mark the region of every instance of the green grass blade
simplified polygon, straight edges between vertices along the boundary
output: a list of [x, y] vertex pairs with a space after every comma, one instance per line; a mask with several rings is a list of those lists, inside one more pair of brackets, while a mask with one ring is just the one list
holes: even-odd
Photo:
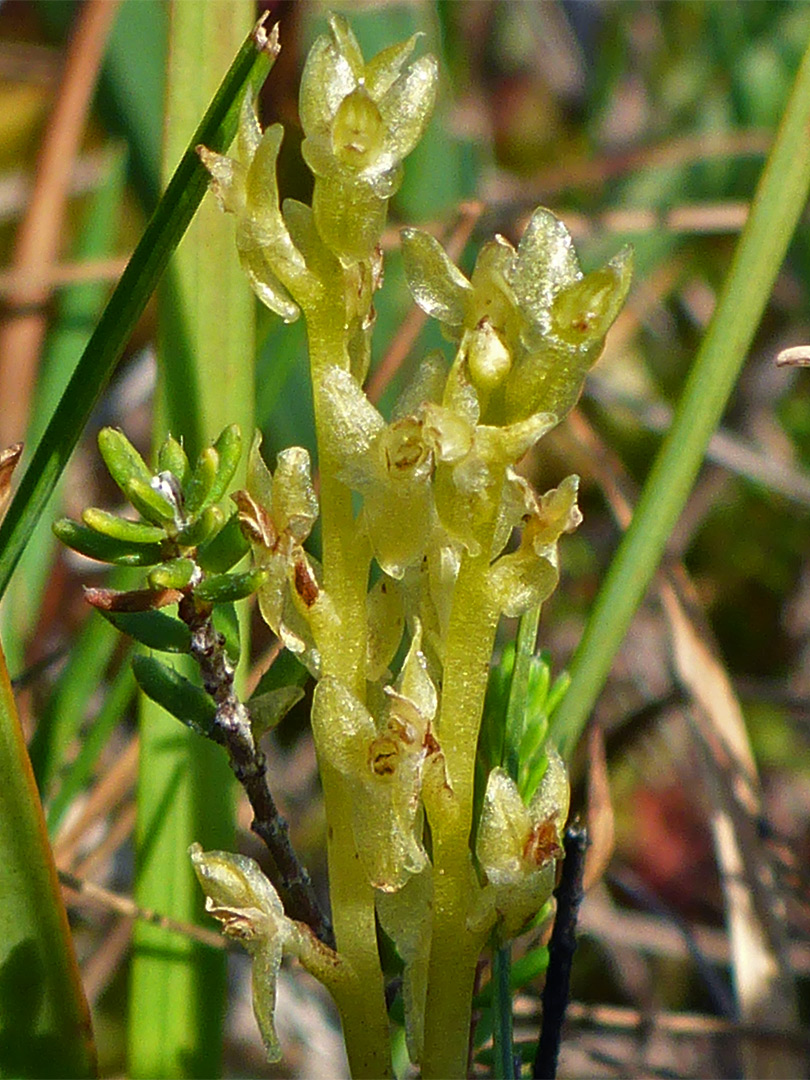
[[0, 1077], [83, 1077], [95, 1075], [95, 1058], [88, 1007], [81, 986], [66, 914], [63, 904], [34, 777], [27, 754], [4, 658], [0, 649], [0, 1019]]
[[200, 142], [222, 153], [228, 148], [236, 130], [240, 105], [247, 85], [257, 86], [267, 74], [273, 60], [266, 51], [258, 52], [251, 34], [240, 49], [204, 117], [194, 133], [145, 232], [119, 282], [41, 440], [0, 529], [0, 596], [4, 593], [17, 562], [57, 482], [97, 400], [106, 385], [134, 327], [207, 188], [207, 175], [193, 150]]
[[494, 1075], [502, 1080], [516, 1080], [513, 1040], [512, 995], [510, 983], [511, 947], [508, 943], [493, 950], [493, 1033], [495, 1064]]
[[555, 717], [551, 736], [564, 755], [570, 756], [605, 681], [618, 648], [658, 566], [668, 538], [688, 498], [710, 438], [721, 417], [751, 343], [810, 189], [810, 142], [807, 131], [807, 118], [810, 113], [810, 47], [803, 59], [773, 147], [760, 180], [750, 214], [714, 314], [683, 393], [673, 424], [654, 462], [631, 523], [598, 596], [571, 668], [572, 683]]
[[42, 800], [47, 801], [54, 781], [70, 745], [77, 736], [86, 716], [86, 709], [93, 692], [102, 682], [104, 673], [120, 638], [113, 627], [95, 614], [91, 612], [74, 644], [69, 658], [42, 710], [30, 746], [31, 760]]
[[[34, 401], [25, 441], [27, 447], [34, 447], [41, 437], [48, 417], [52, 415], [103, 308], [109, 290], [104, 283], [88, 282], [67, 287], [58, 297], [55, 323], [48, 336], [36, 387]], [[57, 486], [24, 551], [0, 612], [0, 623], [7, 646], [7, 662], [13, 674], [24, 665], [25, 650], [36, 627], [56, 541], [51, 530], [51, 522], [60, 504], [60, 492]], [[117, 151], [110, 159], [107, 175], [89, 204], [73, 254], [76, 259], [90, 259], [112, 254], [111, 245], [116, 234], [124, 189], [126, 160], [123, 151]]]
[[48, 807], [47, 822], [49, 832], [53, 836], [74, 799], [83, 791], [91, 778], [97, 762], [115, 728], [123, 719], [136, 688], [127, 653], [120, 669], [108, 690], [103, 704], [82, 742], [79, 752], [65, 773], [58, 790]]
[[504, 752], [504, 765], [508, 773], [517, 782], [520, 771], [520, 750], [524, 729], [532, 660], [536, 644], [540, 614], [540, 606], [531, 609], [520, 618], [515, 649], [515, 658], [510, 687], [505, 723]]
[[[181, 242], [159, 294], [159, 390], [155, 437], [159, 444], [167, 430], [180, 437], [192, 461], [229, 423], [238, 423], [249, 444], [254, 411], [255, 302], [236, 255], [233, 222], [208, 198]], [[223, 751], [182, 726], [151, 700], [141, 706], [141, 747], [136, 851], [137, 867], [136, 896], [141, 905], [166, 912], [183, 921], [203, 920], [203, 901], [186, 852], [195, 839], [211, 849], [233, 847], [233, 781]], [[132, 1076], [214, 1076], [220, 1071], [226, 984], [224, 956], [180, 940], [158, 927], [141, 924], [135, 930], [128, 1038], [129, 1071]], [[167, 163], [179, 154], [204, 105], [208, 85], [228, 61], [243, 29], [253, 18], [252, 4], [243, 0], [214, 4], [177, 3], [172, 7], [170, 63], [167, 91]], [[189, 676], [194, 668], [172, 660], [172, 666]], [[244, 482], [244, 462], [234, 485]]]

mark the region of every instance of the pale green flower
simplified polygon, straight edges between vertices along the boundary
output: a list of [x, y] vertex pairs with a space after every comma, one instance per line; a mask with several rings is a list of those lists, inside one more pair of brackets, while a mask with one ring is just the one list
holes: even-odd
[[312, 482], [309, 455], [305, 449], [295, 446], [278, 454], [276, 472], [272, 475], [260, 455], [261, 436], [257, 432], [248, 459], [247, 490], [234, 493], [232, 497], [239, 510], [240, 525], [251, 546], [255, 566], [267, 572], [265, 580], [258, 590], [259, 605], [263, 617], [285, 647], [296, 653], [315, 674], [319, 669], [320, 659], [315, 643], [319, 625], [325, 619], [333, 618], [328, 598], [321, 587], [317, 565], [302, 548], [318, 516], [318, 506]]
[[602, 350], [605, 335], [626, 298], [632, 271], [632, 251], [627, 247], [600, 269], [583, 276], [568, 229], [549, 211], [540, 207], [534, 214], [516, 250], [500, 235], [481, 249], [470, 281], [453, 265], [436, 239], [417, 228], [402, 230], [403, 259], [410, 289], [418, 305], [440, 322], [449, 337], [460, 342], [455, 366], [462, 368], [461, 376], [475, 386], [485, 424], [507, 425], [541, 412], [553, 414], [558, 422], [568, 413], [579, 395], [585, 376]]
[[283, 137], [283, 127], [279, 124], [270, 125], [263, 134], [250, 95], [245, 96], [240, 117], [236, 158], [216, 153], [202, 146], [197, 148], [200, 158], [212, 177], [211, 190], [224, 210], [234, 214], [237, 220], [236, 243], [240, 261], [253, 289], [265, 305], [290, 323], [300, 315], [299, 306], [290, 293], [288, 285], [293, 282], [304, 292], [317, 292], [317, 285], [308, 271], [303, 256], [293, 241], [281, 213], [276, 174], [277, 159]]
[[510, 617], [517, 617], [546, 600], [556, 588], [559, 579], [558, 540], [563, 533], [573, 532], [583, 518], [577, 506], [578, 476], [568, 476], [557, 488], [550, 491], [538, 500], [524, 481], [515, 477], [524, 494], [526, 509], [519, 547], [513, 552], [503, 555], [489, 568], [488, 581], [490, 591], [501, 612]]
[[421, 810], [420, 799], [423, 769], [428, 756], [440, 753], [430, 728], [437, 709], [437, 696], [420, 648], [422, 631], [417, 630], [395, 687], [385, 687], [387, 701], [378, 720], [339, 680], [327, 676], [320, 680], [314, 695], [312, 722], [319, 749], [353, 789], [353, 829], [357, 850], [371, 886], [386, 892], [395, 892], [429, 864], [421, 838]]
[[528, 807], [524, 804], [516, 784], [502, 768], [496, 767], [489, 775], [476, 840], [476, 853], [480, 866], [486, 877], [486, 883], [468, 920], [469, 928], [474, 931], [485, 931], [496, 923], [503, 941], [513, 937], [550, 897], [555, 884], [555, 862], [563, 855], [562, 838], [568, 811], [570, 792], [565, 764], [555, 750], [549, 750], [546, 771]]
[[245, 856], [219, 851], [204, 852], [200, 844], [194, 843], [189, 850], [195, 873], [206, 896], [205, 909], [223, 924], [223, 934], [238, 940], [252, 956], [252, 990], [254, 1014], [270, 1061], [278, 1061], [282, 1055], [274, 1024], [274, 1013], [278, 975], [284, 950], [300, 932], [285, 914], [278, 894], [254, 860]]
[[402, 183], [402, 161], [417, 145], [428, 123], [435, 101], [438, 73], [436, 59], [427, 55], [406, 66], [419, 35], [386, 49], [366, 64], [348, 22], [341, 15], [329, 14], [329, 34], [319, 37], [310, 51], [302, 77], [299, 112], [305, 135], [301, 151], [315, 178], [313, 209], [318, 230], [326, 245], [346, 263], [369, 258], [379, 240], [385, 222], [387, 203]]

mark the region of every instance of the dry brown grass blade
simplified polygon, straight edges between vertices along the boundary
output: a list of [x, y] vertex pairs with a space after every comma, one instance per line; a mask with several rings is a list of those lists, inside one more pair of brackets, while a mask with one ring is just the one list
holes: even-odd
[[[759, 811], [757, 772], [739, 704], [727, 674], [711, 644], [711, 637], [684, 568], [677, 564], [656, 579], [672, 641], [677, 677], [692, 699], [706, 747], [707, 777], [714, 808], [712, 826], [726, 902], [735, 990], [742, 1020], [755, 1024], [778, 1017], [784, 1030], [794, 1030], [797, 1018], [795, 982], [786, 959], [786, 946], [775, 909], [779, 901], [772, 887], [774, 877], [765, 847], [756, 837], [755, 818]], [[581, 413], [572, 418], [580, 444], [590, 450], [592, 469], [604, 490], [619, 525], [625, 528], [632, 513], [631, 486], [620, 463], [609, 453]], [[758, 1043], [744, 1044], [746, 1076], [796, 1076], [798, 1064], [788, 1046], [785, 1060], [768, 1053], [764, 1061]]]
[[[758, 778], [741, 708], [725, 668], [715, 654], [709, 631], [698, 612], [686, 574], [678, 573], [671, 582], [662, 584], [660, 591], [672, 635], [674, 660], [679, 680], [691, 696], [713, 803], [712, 828], [726, 905], [735, 990], [742, 1021], [752, 1024], [768, 1023], [788, 1031], [798, 1028], [797, 989], [787, 961], [787, 942], [784, 930], [784, 907], [775, 885], [775, 876], [767, 849], [758, 836], [756, 824], [760, 811]], [[759, 1044], [743, 1041], [745, 1075], [756, 1077], [798, 1076], [802, 1064], [786, 1049], [782, 1055], [764, 1054]]]
[[[87, 0], [79, 10], [77, 24], [69, 45], [63, 76], [56, 94], [54, 109], [44, 137], [36, 168], [36, 177], [28, 208], [17, 235], [14, 254], [14, 270], [24, 273], [35, 272], [57, 260], [73, 163], [76, 156], [108, 35], [117, 7], [116, 0]], [[4, 402], [0, 416], [0, 446], [22, 436], [26, 426], [37, 361], [46, 330], [46, 317], [42, 307], [48, 297], [48, 290], [41, 287], [22, 287], [9, 297], [12, 313], [0, 329], [0, 401]]]
[[90, 793], [88, 799], [75, 819], [67, 818], [66, 825], [53, 844], [58, 865], [71, 866], [87, 831], [106, 816], [111, 810], [127, 799], [134, 786], [137, 777], [139, 746], [138, 737], [134, 736]]
[[13, 474], [22, 454], [23, 444], [18, 442], [0, 452], [0, 521], [11, 498], [11, 486]]
[[588, 737], [588, 794], [586, 818], [590, 844], [587, 852], [583, 887], [586, 893], [605, 874], [613, 854], [615, 843], [615, 823], [610, 791], [604, 733], [597, 723], [591, 727]]

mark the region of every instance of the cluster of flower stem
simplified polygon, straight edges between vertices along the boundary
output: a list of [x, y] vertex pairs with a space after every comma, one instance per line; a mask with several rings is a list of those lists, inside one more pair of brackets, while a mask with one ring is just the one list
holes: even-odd
[[[438, 72], [433, 57], [413, 58], [417, 35], [366, 62], [345, 19], [331, 15], [328, 33], [314, 43], [303, 74], [300, 101], [304, 159], [315, 176], [312, 205], [279, 200], [275, 170], [283, 133], [279, 124], [262, 131], [250, 99], [244, 103], [235, 158], [197, 148], [221, 206], [236, 216], [236, 243], [241, 263], [258, 297], [286, 321], [306, 320], [320, 470], [320, 493], [316, 499], [307, 450], [291, 447], [270, 471], [253, 439], [245, 489], [234, 494], [237, 524], [252, 553], [251, 588], [273, 633], [317, 681], [311, 718], [325, 802], [334, 948], [288, 909], [251, 859], [193, 848], [192, 859], [211, 911], [254, 955], [254, 1006], [270, 1057], [280, 1054], [273, 1023], [276, 976], [283, 952], [291, 952], [331, 990], [340, 1012], [353, 1075], [390, 1075], [389, 1029], [377, 926], [392, 939], [404, 964], [403, 992], [408, 1050], [426, 1078], [463, 1076], [467, 1067], [474, 975], [483, 946], [518, 935], [551, 896], [569, 806], [565, 764], [536, 732], [526, 731], [510, 761], [487, 760], [483, 796], [474, 801], [477, 747], [498, 619], [536, 611], [558, 583], [558, 538], [579, 524], [576, 476], [540, 497], [513, 467], [570, 410], [630, 287], [629, 251], [585, 276], [564, 225], [545, 209], [536, 210], [517, 248], [498, 235], [482, 248], [468, 280], [431, 235], [411, 228], [401, 234], [405, 271], [415, 302], [438, 321], [455, 351], [425, 356], [388, 421], [364, 395], [374, 320], [373, 295], [382, 282], [381, 236], [389, 202], [401, 183], [404, 161], [430, 122]], [[230, 692], [227, 674], [212, 672], [219, 646], [214, 635], [201, 661], [206, 691], [216, 704], [206, 733], [220, 739]], [[181, 619], [198, 636], [212, 630], [192, 572], [182, 584]], [[304, 547], [317, 517], [321, 517], [322, 563]], [[291, 687], [275, 718], [296, 698]], [[160, 492], [161, 472], [145, 485]]]

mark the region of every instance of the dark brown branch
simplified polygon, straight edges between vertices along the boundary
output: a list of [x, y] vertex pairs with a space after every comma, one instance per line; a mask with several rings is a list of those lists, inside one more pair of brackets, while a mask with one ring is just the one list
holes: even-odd
[[564, 840], [565, 854], [560, 882], [555, 891], [557, 909], [554, 926], [549, 945], [549, 960], [542, 1000], [543, 1010], [542, 1026], [532, 1073], [534, 1080], [552, 1080], [556, 1077], [563, 1022], [569, 998], [571, 968], [576, 945], [576, 925], [579, 906], [583, 898], [583, 879], [588, 838], [586, 826], [575, 821], [567, 827]]
[[270, 852], [276, 873], [274, 877], [287, 914], [290, 918], [307, 924], [321, 941], [334, 949], [334, 937], [330, 922], [320, 906], [308, 872], [299, 861], [290, 841], [288, 825], [277, 809], [268, 785], [265, 756], [254, 742], [248, 709], [236, 695], [233, 684], [233, 669], [226, 656], [223, 637], [213, 627], [209, 609], [198, 608], [191, 596], [185, 596], [179, 606], [179, 615], [191, 631], [191, 653], [198, 665], [205, 689], [216, 702], [217, 712], [211, 737], [227, 750], [232, 771], [246, 792], [254, 814], [251, 828], [264, 842]]

